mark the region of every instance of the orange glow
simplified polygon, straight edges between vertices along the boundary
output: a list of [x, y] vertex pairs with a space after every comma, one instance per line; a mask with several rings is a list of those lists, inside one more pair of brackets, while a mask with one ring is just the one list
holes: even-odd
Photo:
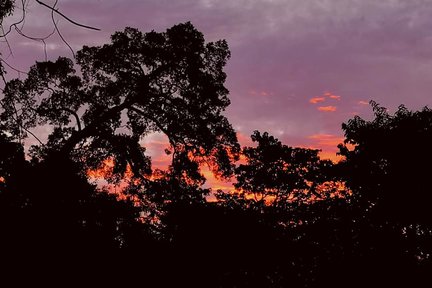
[[[105, 160], [104, 160], [98, 169], [91, 170], [87, 171], [87, 176], [96, 180], [99, 179], [108, 178], [112, 176], [114, 167], [115, 166], [115, 162], [113, 158], [109, 158]], [[124, 179], [131, 179], [132, 177], [132, 171], [129, 165], [127, 165], [124, 177], [126, 178]]]
[[[339, 152], [338, 145], [344, 143], [344, 138], [341, 136], [329, 134], [313, 134], [307, 138], [313, 140], [313, 143], [306, 148], [319, 149], [323, 150], [318, 155], [323, 159], [327, 159], [331, 160], [336, 163], [342, 160], [343, 156], [336, 154]], [[354, 149], [354, 145], [346, 144], [349, 150]]]
[[325, 97], [316, 97], [312, 98], [308, 101], [313, 104], [317, 104], [317, 103], [325, 101]]
[[337, 108], [336, 106], [321, 106], [317, 108], [319, 111], [326, 112], [334, 112], [338, 109]]
[[337, 147], [338, 144], [343, 143], [344, 139], [343, 137], [335, 135], [329, 134], [315, 134], [310, 136], [307, 138], [314, 140], [317, 144], [319, 146], [335, 147], [333, 148]]
[[5, 178], [0, 176], [0, 183], [5, 183]]
[[323, 159], [328, 159], [334, 162], [339, 162], [344, 158], [336, 153], [340, 150], [338, 150], [337, 145], [344, 142], [344, 138], [338, 135], [326, 134], [315, 134], [308, 137], [310, 139], [314, 142], [306, 148], [317, 149], [321, 149], [319, 156]]
[[104, 178], [113, 170], [114, 166], [114, 162], [113, 158], [109, 158], [109, 159], [104, 160], [100, 168], [92, 170], [87, 171], [87, 176], [94, 179]]
[[329, 151], [323, 150], [319, 153], [319, 157], [322, 159], [326, 159], [336, 163], [340, 162], [343, 158], [343, 156], [339, 155], [338, 155], [336, 150], [334, 151]]
[[341, 96], [335, 95], [330, 92], [327, 92], [323, 95], [326, 97], [331, 98], [329, 99], [340, 100], [341, 98]]
[[[322, 159], [329, 159], [335, 162], [339, 162], [343, 157], [336, 155], [338, 144], [343, 142], [344, 138], [338, 135], [326, 134], [315, 134], [308, 137], [313, 143], [304, 148], [318, 149], [322, 149], [319, 155]], [[206, 179], [206, 183], [204, 184], [204, 188], [211, 188], [213, 192], [221, 190], [227, 193], [238, 193], [242, 194], [243, 192], [235, 189], [233, 185], [234, 179], [223, 179], [213, 171], [216, 167], [209, 161], [198, 157], [194, 160], [201, 162], [200, 171]], [[167, 155], [164, 150], [170, 147], [168, 141], [158, 141], [153, 142], [151, 141], [145, 144], [147, 151], [152, 151], [152, 164], [154, 171], [149, 180], [155, 180], [164, 176], [163, 171], [167, 169], [171, 163], [172, 155]], [[99, 169], [91, 170], [86, 173], [91, 180], [101, 183], [105, 183], [107, 179], [111, 176], [115, 165], [114, 158], [104, 160]], [[120, 200], [129, 198], [123, 192], [125, 188], [129, 185], [132, 178], [132, 172], [128, 165], [124, 180], [116, 184], [108, 184], [104, 186], [111, 193], [115, 194]], [[251, 138], [238, 132], [237, 137], [242, 145], [253, 146]], [[235, 163], [238, 165], [246, 163], [246, 159], [244, 155], [240, 155], [240, 159]], [[268, 194], [263, 200], [270, 203], [274, 197]], [[212, 193], [207, 199], [209, 201], [218, 201]], [[244, 197], [252, 199], [258, 196], [251, 193]]]
[[[298, 201], [302, 203], [312, 203], [323, 200], [331, 198], [343, 198], [352, 195], [352, 191], [347, 188], [345, 183], [340, 181], [327, 181], [316, 186], [316, 194], [312, 193], [311, 189], [313, 185], [313, 182], [307, 182], [308, 188], [299, 190], [297, 189], [292, 190], [288, 196], [282, 201], [287, 201], [287, 203], [292, 203]], [[236, 190], [224, 191], [225, 192], [231, 194], [234, 196], [255, 202], [264, 201], [266, 205], [271, 205], [278, 200], [277, 193], [277, 189], [269, 189], [263, 193], [259, 192], [259, 193], [247, 191], [244, 191], [240, 189], [234, 189]], [[211, 201], [218, 201], [214, 196]]]
[[218, 177], [206, 166], [202, 166], [201, 168], [201, 172], [204, 176], [206, 178], [206, 182], [204, 186], [212, 189], [213, 191], [222, 190], [226, 192], [230, 192], [234, 191], [234, 189], [232, 181], [220, 179], [220, 177]]

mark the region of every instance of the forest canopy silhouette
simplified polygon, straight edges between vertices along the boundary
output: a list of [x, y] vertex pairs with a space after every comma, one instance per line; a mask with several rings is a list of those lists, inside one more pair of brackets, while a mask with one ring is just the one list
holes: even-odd
[[[84, 47], [76, 53], [76, 60], [61, 57], [54, 61], [35, 62], [25, 79], [14, 79], [6, 83], [0, 102], [0, 213], [1, 245], [10, 249], [56, 251], [124, 250], [153, 264], [164, 258], [164, 265], [147, 269], [148, 281], [159, 281], [160, 285], [185, 283], [190, 286], [211, 287], [349, 287], [404, 285], [412, 286], [427, 280], [431, 268], [432, 236], [429, 175], [432, 158], [432, 111], [427, 107], [419, 111], [411, 111], [401, 105], [393, 115], [376, 102], [370, 102], [375, 116], [370, 120], [354, 117], [342, 125], [346, 140], [338, 146], [343, 159], [338, 163], [319, 158], [318, 150], [288, 146], [266, 132], [255, 131], [251, 136], [254, 146], [241, 148], [234, 129], [223, 113], [230, 103], [224, 69], [231, 54], [226, 41], [206, 42], [202, 33], [189, 22], [172, 26], [164, 32], [142, 32], [132, 27], [113, 33], [110, 42], [102, 46]], [[141, 140], [153, 133], [163, 133], [168, 139], [171, 162], [167, 170], [154, 169]], [[87, 171], [101, 168], [107, 158], [114, 162], [113, 172], [105, 175], [110, 183], [123, 185], [121, 198], [91, 181]], [[203, 165], [207, 165], [218, 177], [234, 180], [234, 191], [214, 191], [204, 187]], [[46, 139], [40, 139], [35, 132], [39, 126], [51, 131]], [[11, 12], [10, 6], [2, 7], [0, 18]], [[206, 198], [212, 191], [219, 200], [211, 203]], [[29, 137], [39, 144], [26, 147]], [[171, 279], [160, 279], [160, 275], [174, 275]], [[237, 163], [241, 154], [246, 161]]]

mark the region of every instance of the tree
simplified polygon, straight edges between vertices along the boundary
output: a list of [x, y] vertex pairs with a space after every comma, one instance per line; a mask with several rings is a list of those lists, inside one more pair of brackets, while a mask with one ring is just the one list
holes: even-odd
[[[126, 28], [124, 32], [117, 32], [111, 37], [112, 43], [97, 47], [85, 47], [77, 53], [77, 60], [82, 76], [76, 73], [72, 60], [61, 58], [54, 62], [40, 62], [31, 68], [26, 80], [11, 80], [5, 88], [2, 104], [4, 110], [0, 117], [8, 131], [17, 139], [25, 138], [32, 128], [48, 125], [53, 128], [47, 142], [33, 148], [33, 156], [41, 158], [55, 151], [83, 162], [85, 168], [95, 168], [105, 159], [113, 157], [116, 164], [116, 174], [122, 177], [129, 166], [135, 178], [143, 180], [145, 175], [151, 175], [150, 161], [139, 141], [150, 133], [161, 132], [167, 135], [173, 156], [173, 168], [177, 159], [192, 159], [199, 162], [208, 161], [222, 176], [228, 176], [232, 171], [230, 157], [235, 156], [239, 150], [235, 133], [222, 111], [229, 105], [228, 91], [223, 84], [227, 75], [222, 70], [230, 54], [225, 41], [205, 44], [203, 35], [189, 23], [177, 25], [161, 33], [152, 31], [144, 34], [133, 28]], [[190, 174], [184, 166], [178, 165], [177, 175]]]
[[[346, 166], [349, 184], [369, 201], [379, 206], [381, 216], [388, 220], [404, 223], [414, 223], [431, 224], [429, 204], [432, 196], [427, 179], [429, 174], [428, 167], [432, 161], [432, 154], [429, 149], [432, 143], [432, 111], [426, 107], [419, 111], [410, 111], [401, 104], [394, 115], [390, 115], [385, 108], [380, 106], [376, 102], [371, 102], [375, 117], [372, 121], [367, 121], [357, 116], [350, 120], [342, 126], [345, 133], [345, 144], [339, 146], [340, 152], [347, 159], [341, 164]], [[353, 149], [348, 149], [347, 144], [355, 145]]]
[[[226, 76], [222, 69], [229, 57], [229, 51], [225, 41], [205, 44], [203, 35], [189, 23], [177, 25], [161, 33], [156, 32], [142, 33], [132, 28], [113, 34], [111, 43], [98, 47], [85, 47], [78, 52], [77, 63], [80, 68], [80, 74], [76, 71], [72, 60], [62, 57], [55, 61], [38, 62], [31, 68], [27, 78], [23, 80], [16, 79], [7, 83], [1, 103], [3, 109], [0, 118], [3, 131], [10, 136], [8, 141], [18, 143], [29, 137], [34, 137], [40, 143], [29, 148], [32, 164], [28, 169], [16, 174], [17, 183], [24, 180], [26, 185], [12, 185], [9, 191], [17, 191], [12, 198], [4, 197], [4, 204], [17, 203], [12, 210], [21, 215], [29, 215], [30, 211], [42, 217], [65, 215], [63, 211], [69, 211], [71, 221], [63, 223], [64, 227], [74, 226], [73, 231], [85, 229], [77, 223], [81, 221], [88, 223], [102, 222], [107, 231], [106, 240], [110, 241], [118, 238], [113, 231], [129, 231], [145, 235], [143, 226], [136, 231], [127, 227], [135, 227], [137, 217], [151, 224], [154, 232], [163, 226], [162, 220], [166, 211], [174, 209], [177, 202], [202, 203], [210, 190], [200, 188], [205, 179], [199, 171], [201, 163], [207, 163], [222, 177], [229, 176], [233, 170], [232, 160], [237, 157], [239, 148], [234, 130], [222, 113], [229, 103], [228, 91], [223, 85]], [[88, 169], [98, 169], [106, 159], [114, 159], [114, 168], [108, 180], [117, 183], [127, 177], [129, 185], [124, 192], [134, 203], [115, 203], [95, 193], [96, 189], [85, 181]], [[169, 140], [170, 148], [166, 152], [172, 155], [172, 163], [167, 171], [152, 171], [151, 162], [140, 142], [145, 136], [156, 132], [165, 133]], [[44, 143], [37, 133], [39, 127], [52, 130]], [[33, 208], [21, 213], [20, 209], [28, 200]], [[61, 222], [44, 222], [53, 224], [45, 226], [57, 230]], [[127, 240], [121, 240], [121, 245], [128, 246]], [[99, 231], [97, 225], [88, 231]], [[33, 190], [25, 186], [33, 182]], [[54, 182], [50, 174], [57, 175]], [[27, 175], [39, 175], [35, 179]], [[93, 215], [88, 207], [94, 207]]]
[[[396, 112], [392, 116], [386, 109], [372, 100], [371, 105], [374, 112], [374, 120], [367, 121], [357, 116], [342, 125], [345, 132], [345, 139], [344, 144], [339, 145], [340, 153], [347, 158], [340, 164], [345, 174], [347, 185], [353, 190], [353, 194], [358, 200], [358, 205], [362, 206], [369, 222], [369, 231], [374, 231], [375, 238], [370, 238], [369, 247], [385, 256], [379, 259], [375, 253], [375, 263], [385, 262], [390, 267], [396, 267], [388, 264], [403, 263], [399, 266], [406, 268], [404, 273], [413, 279], [423, 279], [419, 273], [424, 269], [430, 269], [432, 246], [432, 232], [430, 206], [432, 196], [428, 179], [430, 172], [429, 168], [432, 158], [430, 147], [432, 147], [432, 111], [426, 107], [418, 111], [410, 111], [403, 105], [399, 106]], [[422, 275], [427, 278], [427, 273]], [[353, 148], [348, 147], [353, 144]]]
[[119, 200], [112, 194], [97, 192], [94, 184], [89, 184], [84, 176], [80, 171], [80, 166], [69, 160], [56, 157], [49, 157], [41, 163], [32, 163], [25, 160], [23, 146], [14, 142], [4, 135], [0, 134], [0, 229], [3, 236], [0, 242], [3, 248], [33, 251], [40, 249], [57, 250], [62, 253], [68, 250], [104, 248], [115, 248], [135, 246], [134, 242], [145, 239], [144, 235], [145, 227], [136, 220], [140, 217], [140, 209], [129, 201]]
[[[318, 156], [319, 150], [291, 147], [283, 144], [273, 136], [255, 131], [251, 137], [257, 147], [243, 147], [242, 154], [245, 158], [245, 163], [239, 165], [235, 170], [236, 181], [234, 185], [237, 191], [233, 193], [219, 193], [219, 206], [225, 210], [221, 219], [228, 218], [226, 225], [219, 229], [228, 231], [215, 234], [220, 235], [228, 235], [227, 240], [220, 236], [217, 247], [221, 250], [218, 255], [230, 250], [229, 254], [238, 255], [240, 259], [233, 260], [238, 266], [232, 267], [229, 275], [236, 284], [250, 285], [257, 283], [264, 287], [321, 287], [327, 267], [342, 268], [336, 263], [351, 253], [350, 249], [356, 229], [352, 231], [352, 219], [356, 220], [352, 207], [349, 203], [351, 198], [331, 160], [323, 160]], [[247, 252], [243, 253], [234, 247], [241, 247]]]
[[336, 182], [336, 178], [331, 176], [330, 172], [333, 165], [330, 160], [321, 160], [318, 155], [319, 150], [300, 148], [295, 148], [284, 145], [277, 139], [265, 132], [262, 134], [256, 130], [251, 137], [253, 142], [257, 142], [257, 147], [245, 147], [241, 150], [246, 160], [246, 164], [240, 164], [235, 170], [235, 174], [237, 181], [234, 185], [238, 193], [231, 195], [220, 194], [221, 198], [239, 196], [238, 200], [257, 206], [263, 207], [268, 206], [285, 210], [289, 207], [296, 207], [307, 202], [326, 199], [332, 194], [342, 193], [342, 186], [338, 186]]

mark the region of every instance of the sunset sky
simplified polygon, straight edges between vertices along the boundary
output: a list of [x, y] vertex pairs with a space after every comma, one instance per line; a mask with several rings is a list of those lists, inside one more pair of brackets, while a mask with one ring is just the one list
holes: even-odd
[[[249, 144], [249, 136], [253, 130], [268, 131], [288, 145], [321, 148], [326, 156], [333, 157], [338, 143], [342, 141], [341, 123], [357, 114], [366, 118], [371, 116], [368, 101], [372, 99], [393, 111], [401, 103], [413, 110], [432, 103], [432, 0], [239, 0], [233, 1], [211, 0], [59, 0], [59, 6], [61, 11], [69, 17], [81, 23], [100, 28], [100, 32], [79, 28], [59, 18], [59, 27], [64, 37], [76, 51], [84, 45], [96, 45], [108, 42], [110, 34], [127, 26], [135, 27], [145, 32], [151, 30], [162, 31], [180, 22], [191, 21], [196, 28], [204, 33], [207, 41], [226, 39], [233, 55], [226, 68], [228, 77], [226, 85], [229, 90], [232, 103], [225, 113], [239, 134], [241, 145]], [[2, 54], [9, 64], [24, 71], [36, 60], [44, 60], [44, 51], [42, 43], [26, 39], [12, 32], [7, 38], [14, 54], [10, 56], [6, 44], [0, 43]], [[52, 30], [49, 11], [30, 0], [27, 8], [28, 12], [24, 32], [34, 37], [44, 36]], [[57, 35], [46, 41], [48, 58], [53, 59], [59, 56], [73, 56]], [[165, 162], [158, 155], [159, 148], [164, 145], [163, 137], [156, 135], [146, 141], [156, 161]], [[9, 71], [8, 79], [17, 77], [17, 73]], [[17, 9], [15, 18], [21, 15]], [[55, 2], [46, 0], [50, 4]]]

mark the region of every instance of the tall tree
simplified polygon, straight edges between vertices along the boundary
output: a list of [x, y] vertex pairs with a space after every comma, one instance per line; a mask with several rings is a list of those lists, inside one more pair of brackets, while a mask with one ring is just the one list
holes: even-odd
[[[162, 212], [175, 202], [203, 202], [208, 189], [200, 188], [205, 179], [199, 171], [201, 163], [208, 163], [222, 177], [230, 175], [233, 170], [232, 159], [237, 157], [239, 149], [235, 132], [223, 114], [224, 109], [229, 105], [228, 90], [224, 87], [225, 75], [223, 68], [230, 55], [226, 42], [205, 43], [203, 35], [188, 22], [174, 26], [164, 32], [142, 33], [136, 29], [128, 28], [113, 35], [109, 44], [97, 47], [85, 47], [77, 53], [77, 67], [71, 59], [61, 57], [55, 61], [38, 62], [32, 67], [26, 79], [16, 79], [7, 83], [1, 103], [2, 110], [0, 116], [2, 135], [6, 146], [21, 142], [28, 137], [33, 137], [40, 143], [30, 148], [31, 162], [5, 182], [9, 192], [1, 194], [4, 218], [7, 219], [8, 211], [17, 216], [16, 227], [26, 227], [35, 233], [41, 224], [49, 240], [60, 236], [64, 244], [65, 239], [85, 239], [90, 233], [95, 233], [94, 238], [102, 237], [106, 246], [130, 246], [134, 238], [131, 234], [146, 234], [143, 226], [136, 230], [137, 218], [143, 217], [156, 226], [160, 224]], [[95, 193], [95, 187], [86, 181], [86, 170], [100, 168], [105, 159], [114, 159], [114, 168], [108, 180], [115, 182], [130, 177], [126, 191], [135, 202], [113, 202], [113, 197]], [[143, 138], [155, 132], [164, 133], [169, 140], [168, 154], [172, 154], [172, 162], [167, 171], [152, 171], [150, 158], [140, 144]], [[50, 132], [46, 140], [36, 132], [42, 130]], [[34, 221], [25, 222], [29, 214]], [[138, 211], [133, 204], [141, 203]], [[75, 233], [84, 237], [71, 237]]]
[[75, 160], [83, 161], [85, 168], [95, 168], [105, 159], [111, 157], [115, 160], [116, 175], [123, 176], [129, 166], [135, 178], [143, 180], [143, 176], [151, 174], [150, 159], [144, 154], [145, 150], [140, 144], [141, 139], [151, 133], [162, 132], [169, 138], [176, 177], [185, 176], [197, 177], [192, 165], [175, 165], [181, 159], [189, 159], [193, 162], [209, 162], [223, 176], [228, 176], [232, 171], [231, 157], [236, 156], [239, 149], [234, 131], [222, 112], [229, 104], [228, 91], [224, 86], [226, 75], [222, 70], [230, 55], [226, 42], [205, 43], [203, 35], [190, 22], [175, 26], [162, 33], [154, 32], [142, 33], [136, 29], [128, 28], [113, 35], [110, 43], [97, 47], [85, 47], [76, 54], [81, 74], [76, 73], [72, 59], [60, 58], [54, 62], [40, 62], [31, 68], [26, 80], [12, 80], [6, 85], [1, 103], [4, 109], [0, 116], [6, 128], [16, 139], [26, 137], [32, 128], [50, 125], [53, 131], [46, 142], [33, 149], [33, 156], [43, 158], [54, 151], [71, 156]]

